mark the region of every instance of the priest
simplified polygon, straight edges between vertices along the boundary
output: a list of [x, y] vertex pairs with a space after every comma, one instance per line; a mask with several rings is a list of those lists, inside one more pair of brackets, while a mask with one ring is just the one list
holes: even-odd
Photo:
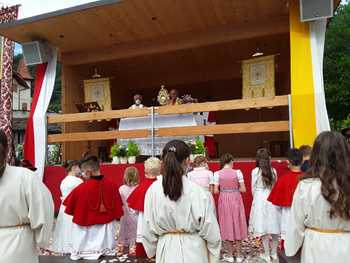
[[123, 214], [121, 198], [118, 191], [118, 186], [112, 181], [108, 179], [100, 173], [100, 167], [98, 158], [94, 156], [87, 156], [81, 163], [82, 174], [90, 178], [87, 181], [81, 184], [70, 193], [63, 203], [66, 207], [65, 212], [73, 217], [72, 238], [71, 242], [72, 246], [70, 260], [88, 259], [86, 260], [96, 260], [103, 255], [114, 255], [116, 228], [116, 221], [120, 219]]
[[7, 138], [4, 132], [0, 129], [0, 227], [0, 262], [17, 263], [39, 263], [37, 246], [44, 247], [48, 245], [51, 234], [54, 218], [54, 207], [52, 197], [49, 191], [34, 172], [26, 168], [20, 167], [14, 167], [6, 164], [6, 159], [8, 148]]
[[142, 103], [142, 96], [139, 94], [135, 94], [134, 97], [134, 104], [129, 107], [131, 109], [140, 109], [144, 107], [144, 105]]
[[168, 103], [168, 105], [178, 105], [182, 104], [182, 100], [177, 96], [179, 96], [178, 94], [178, 90], [176, 89], [172, 89], [169, 94], [170, 99]]

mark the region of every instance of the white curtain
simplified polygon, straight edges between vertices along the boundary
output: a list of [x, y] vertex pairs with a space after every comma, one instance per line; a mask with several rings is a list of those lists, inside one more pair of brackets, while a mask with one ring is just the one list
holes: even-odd
[[326, 105], [324, 88], [323, 71], [323, 62], [324, 52], [325, 36], [327, 21], [326, 19], [319, 20], [310, 22], [310, 35], [312, 58], [314, 89], [315, 103], [316, 121], [317, 133], [320, 133], [324, 131], [329, 131], [330, 127], [328, 115]]

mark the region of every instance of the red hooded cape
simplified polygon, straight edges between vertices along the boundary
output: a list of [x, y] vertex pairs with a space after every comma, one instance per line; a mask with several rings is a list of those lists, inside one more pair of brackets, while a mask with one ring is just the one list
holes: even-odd
[[130, 195], [127, 200], [128, 206], [131, 208], [140, 212], [143, 212], [144, 210], [144, 206], [145, 196], [148, 189], [152, 184], [154, 182], [158, 179], [154, 178], [145, 178], [134, 190]]
[[302, 172], [294, 172], [290, 170], [289, 169], [286, 173], [279, 177], [276, 183], [272, 189], [270, 194], [268, 198], [268, 201], [277, 206], [291, 207], [293, 200], [293, 196], [298, 184], [300, 176], [302, 175]]
[[101, 176], [97, 177], [93, 177], [87, 181], [81, 184], [72, 191], [64, 201], [64, 205], [66, 206], [65, 213], [73, 216], [73, 222], [81, 226], [89, 226], [99, 224], [106, 224], [114, 220], [119, 220], [123, 214], [121, 197], [120, 197], [117, 185], [113, 182]]

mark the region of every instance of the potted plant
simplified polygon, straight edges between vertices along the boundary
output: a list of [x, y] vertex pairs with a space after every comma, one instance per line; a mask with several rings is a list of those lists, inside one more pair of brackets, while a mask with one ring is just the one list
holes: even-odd
[[140, 153], [138, 145], [134, 142], [133, 141], [129, 141], [128, 144], [127, 149], [128, 163], [132, 164], [136, 163], [136, 158]]
[[120, 163], [120, 159], [118, 155], [118, 149], [121, 147], [119, 146], [121, 145], [115, 144], [111, 147], [110, 151], [112, 159], [112, 163], [114, 164], [118, 164]]
[[203, 141], [198, 138], [198, 136], [195, 140], [195, 142], [191, 142], [189, 145], [189, 146], [191, 150], [190, 160], [192, 161], [198, 156], [203, 155], [204, 157], [205, 153], [205, 147]]
[[125, 147], [123, 146], [121, 146], [118, 148], [117, 155], [119, 157], [121, 165], [122, 164], [127, 164], [127, 151]]

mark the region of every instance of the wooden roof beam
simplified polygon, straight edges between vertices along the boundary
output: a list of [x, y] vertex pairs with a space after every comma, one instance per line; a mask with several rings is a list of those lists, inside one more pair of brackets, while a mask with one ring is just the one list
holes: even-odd
[[101, 48], [95, 50], [91, 50], [79, 52], [70, 52], [62, 54], [62, 63], [73, 65], [94, 63], [148, 55], [192, 48], [207, 46], [235, 41], [285, 33], [289, 31], [288, 17], [282, 17], [284, 18], [274, 19], [260, 23], [256, 22], [248, 25], [230, 26], [226, 25], [209, 29], [202, 32], [190, 32], [172, 35], [157, 39], [122, 44], [118, 44], [111, 47]]

